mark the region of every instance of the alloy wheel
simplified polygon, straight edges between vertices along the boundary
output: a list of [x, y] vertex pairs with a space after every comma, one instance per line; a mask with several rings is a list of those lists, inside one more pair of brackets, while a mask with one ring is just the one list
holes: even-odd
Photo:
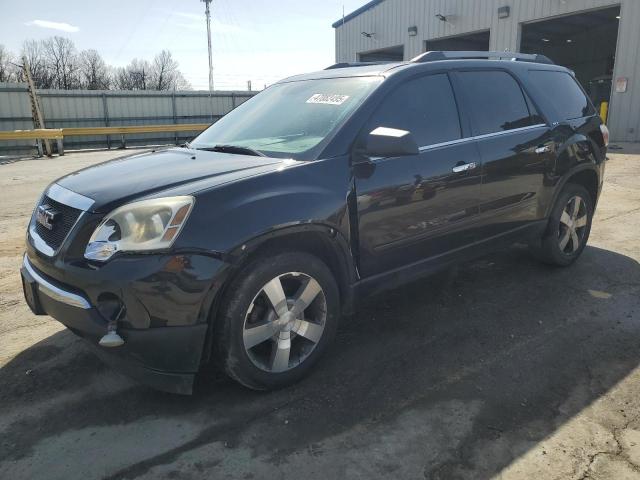
[[588, 214], [587, 205], [583, 198], [577, 195], [570, 198], [563, 210], [560, 218], [558, 236], [559, 247], [562, 253], [566, 255], [571, 255], [577, 251], [580, 247], [584, 238], [588, 221]]
[[303, 362], [315, 348], [323, 335], [327, 314], [327, 305], [324, 293], [320, 285], [312, 276], [299, 272], [290, 272], [275, 277], [263, 286], [251, 303], [245, 316], [243, 328], [243, 342], [246, 353], [254, 365], [264, 371], [271, 373], [281, 373], [290, 370]]

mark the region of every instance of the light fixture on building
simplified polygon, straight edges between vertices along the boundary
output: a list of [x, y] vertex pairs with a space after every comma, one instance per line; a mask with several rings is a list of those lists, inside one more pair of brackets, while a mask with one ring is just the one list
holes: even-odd
[[498, 18], [501, 19], [509, 18], [510, 14], [510, 6], [504, 6], [498, 8]]
[[408, 35], [411, 36], [417, 36], [418, 30], [417, 26], [412, 26], [408, 28]]
[[447, 22], [448, 20], [446, 16], [439, 13], [434, 16], [439, 19], [439, 20], [443, 22]]
[[546, 38], [542, 38], [541, 40], [546, 43], [546, 42], [550, 42], [550, 40]]
[[376, 33], [372, 33], [364, 32], [365, 31], [361, 32], [361, 35], [367, 38], [372, 38], [375, 34]]
[[571, 39], [567, 39], [566, 41], [567, 43], [571, 43], [574, 41]]

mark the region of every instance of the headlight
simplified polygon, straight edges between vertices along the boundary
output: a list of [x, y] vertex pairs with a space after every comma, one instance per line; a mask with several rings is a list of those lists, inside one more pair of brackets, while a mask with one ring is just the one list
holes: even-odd
[[174, 242], [187, 219], [194, 203], [194, 198], [190, 196], [173, 197], [153, 199], [130, 203], [118, 208], [109, 214], [98, 226], [92, 235], [84, 255], [86, 259], [101, 261], [105, 261], [118, 251], [134, 252], [139, 251], [149, 251], [169, 248]]

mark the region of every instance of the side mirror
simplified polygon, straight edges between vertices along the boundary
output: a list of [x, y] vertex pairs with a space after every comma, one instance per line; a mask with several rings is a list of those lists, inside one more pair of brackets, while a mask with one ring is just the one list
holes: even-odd
[[373, 157], [393, 157], [415, 155], [419, 154], [419, 148], [411, 132], [405, 130], [383, 127], [378, 127], [368, 134], [366, 141], [365, 149], [364, 153], [368, 156]]

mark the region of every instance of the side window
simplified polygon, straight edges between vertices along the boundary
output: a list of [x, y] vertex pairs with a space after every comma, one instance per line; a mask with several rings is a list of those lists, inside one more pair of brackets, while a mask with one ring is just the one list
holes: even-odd
[[574, 78], [566, 72], [554, 71], [535, 70], [529, 72], [531, 78], [537, 87], [554, 105], [563, 119], [568, 120], [579, 118], [595, 114], [594, 108]]
[[505, 72], [497, 71], [468, 71], [459, 73], [460, 85], [464, 93], [473, 123], [473, 130], [475, 135], [488, 134], [520, 128], [532, 125], [533, 123], [524, 95], [519, 85], [511, 75]]
[[451, 85], [446, 74], [436, 74], [415, 79], [402, 84], [384, 99], [374, 116], [370, 125], [372, 129], [380, 126], [411, 131], [416, 141], [419, 146], [426, 146], [454, 140], [461, 138], [460, 123], [456, 104]]

